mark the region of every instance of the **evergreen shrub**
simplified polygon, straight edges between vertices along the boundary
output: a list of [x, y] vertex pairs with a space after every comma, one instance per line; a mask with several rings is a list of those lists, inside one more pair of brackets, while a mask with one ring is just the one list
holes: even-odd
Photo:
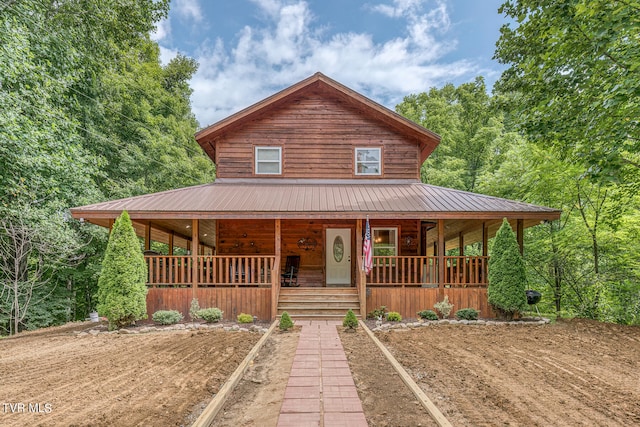
[[183, 320], [183, 315], [179, 312], [175, 310], [160, 310], [155, 312], [152, 316], [152, 320], [163, 325], [175, 324]]
[[345, 316], [343, 320], [343, 327], [344, 327], [350, 330], [355, 330], [358, 326], [358, 321], [356, 316], [354, 312], [350, 309], [349, 309]]
[[459, 310], [455, 312], [455, 317], [462, 320], [476, 320], [478, 319], [479, 311], [472, 308], [464, 308]]
[[423, 310], [417, 313], [417, 315], [421, 318], [425, 320], [438, 320], [438, 317], [435, 311], [426, 309], [428, 310]]
[[444, 300], [435, 304], [434, 305], [434, 309], [438, 311], [441, 315], [443, 319], [447, 319], [449, 316], [454, 306], [454, 305], [450, 303], [448, 299], [448, 295], [445, 295]]
[[387, 320], [393, 322], [402, 320], [402, 316], [397, 312], [392, 311], [387, 313]]
[[279, 329], [283, 331], [286, 331], [290, 329], [294, 326], [293, 322], [288, 312], [284, 311], [281, 316], [279, 324]]
[[100, 314], [108, 319], [110, 331], [115, 329], [132, 324], [137, 320], [146, 318], [146, 298], [147, 290], [146, 285], [147, 269], [140, 243], [136, 235], [127, 211], [123, 211], [116, 220], [110, 234], [102, 265], [102, 269], [98, 282], [98, 300], [97, 309]]
[[222, 319], [223, 313], [219, 308], [209, 308], [201, 309], [196, 312], [197, 318], [205, 320], [205, 322], [209, 323], [213, 323], [217, 322]]
[[516, 236], [508, 222], [505, 218], [502, 225], [496, 234], [488, 266], [489, 268], [488, 302], [501, 318], [512, 319], [515, 314], [525, 310], [527, 303], [525, 290], [527, 282], [525, 266], [519, 248]]
[[237, 316], [237, 321], [240, 323], [246, 324], [247, 323], [253, 323], [253, 316], [250, 314], [242, 313]]

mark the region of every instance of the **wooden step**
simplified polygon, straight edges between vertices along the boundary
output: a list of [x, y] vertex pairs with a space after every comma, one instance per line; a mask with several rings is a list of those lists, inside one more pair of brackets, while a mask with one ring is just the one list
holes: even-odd
[[293, 319], [332, 319], [336, 320], [343, 319], [349, 309], [353, 310], [357, 317], [360, 317], [360, 304], [357, 289], [353, 288], [281, 288], [278, 303], [277, 315], [280, 316], [285, 310]]

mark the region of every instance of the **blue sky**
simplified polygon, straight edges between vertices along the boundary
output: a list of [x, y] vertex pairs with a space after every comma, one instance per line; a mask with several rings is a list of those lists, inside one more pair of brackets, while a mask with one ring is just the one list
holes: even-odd
[[426, 91], [431, 87], [440, 87], [449, 82], [459, 85], [481, 75], [491, 87], [504, 67], [491, 59], [504, 18], [496, 12], [503, 0], [267, 0], [172, 0], [169, 17], [158, 25], [158, 29], [152, 36], [160, 45], [163, 64], [179, 52], [197, 60], [200, 66], [191, 83], [193, 89], [192, 108], [201, 126], [211, 124], [319, 71], [392, 109], [407, 95]]

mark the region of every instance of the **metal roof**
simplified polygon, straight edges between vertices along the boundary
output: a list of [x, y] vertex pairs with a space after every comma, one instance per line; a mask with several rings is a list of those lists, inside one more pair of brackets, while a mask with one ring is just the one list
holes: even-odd
[[99, 203], [70, 209], [75, 218], [113, 218], [126, 209], [132, 218], [312, 218], [363, 218], [366, 214], [376, 218], [503, 218], [557, 219], [560, 214], [560, 210], [505, 199], [409, 181], [359, 181], [355, 182], [296, 180], [280, 180], [271, 182], [244, 180], [219, 180], [213, 183]]

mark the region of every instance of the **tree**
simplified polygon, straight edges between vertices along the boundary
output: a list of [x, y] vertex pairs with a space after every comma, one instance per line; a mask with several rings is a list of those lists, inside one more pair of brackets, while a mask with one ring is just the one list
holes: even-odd
[[0, 208], [0, 291], [0, 319], [0, 323], [6, 326], [10, 334], [17, 334], [24, 326], [24, 321], [32, 312], [33, 307], [44, 302], [55, 290], [55, 286], [49, 286], [54, 280], [56, 272], [67, 267], [74, 262], [77, 245], [64, 230], [66, 226], [59, 216], [54, 216], [42, 209], [34, 209], [26, 204], [13, 211]]
[[526, 270], [519, 249], [515, 234], [508, 221], [504, 219], [502, 225], [496, 234], [489, 263], [489, 270], [488, 301], [499, 314], [509, 319], [515, 314], [524, 310], [527, 304], [526, 295]]
[[495, 166], [496, 155], [503, 151], [502, 145], [508, 142], [504, 138], [504, 129], [501, 115], [493, 107], [482, 76], [473, 81], [456, 87], [449, 83], [440, 89], [432, 88], [427, 92], [407, 96], [395, 109], [398, 113], [441, 135], [441, 143], [423, 166], [421, 172], [423, 182], [471, 191], [475, 191], [478, 181], [478, 177], [488, 165]]
[[495, 56], [500, 62], [510, 65], [496, 85], [497, 91], [511, 96], [511, 107], [522, 129], [536, 142], [560, 147], [565, 157], [586, 164], [593, 176], [621, 179], [625, 168], [640, 169], [640, 2], [635, 0], [509, 0], [499, 10], [518, 24], [514, 29], [509, 23], [502, 27]]
[[137, 320], [146, 318], [146, 265], [140, 245], [127, 212], [123, 211], [115, 222], [110, 235], [102, 266], [102, 270], [98, 283], [98, 312], [108, 318], [110, 329], [119, 328], [133, 323]]

